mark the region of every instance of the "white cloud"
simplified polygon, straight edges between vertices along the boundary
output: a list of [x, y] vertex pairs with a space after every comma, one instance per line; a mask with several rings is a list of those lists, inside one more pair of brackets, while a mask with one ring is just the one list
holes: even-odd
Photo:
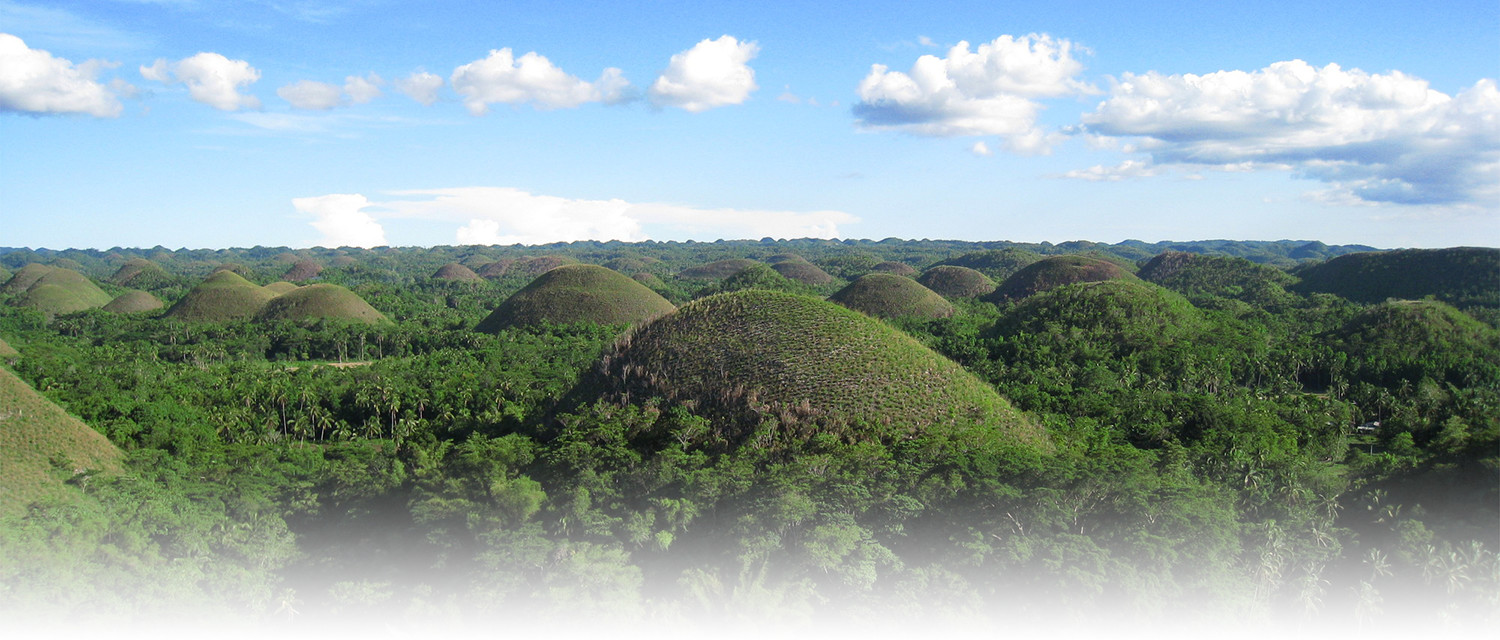
[[122, 112], [122, 106], [114, 91], [95, 80], [98, 70], [107, 65], [94, 60], [76, 66], [69, 60], [53, 57], [48, 51], [29, 48], [21, 38], [0, 32], [0, 112], [7, 111], [42, 114], [84, 113], [99, 117], [116, 117]]
[[979, 141], [974, 143], [970, 148], [971, 153], [980, 157], [987, 157], [993, 155], [993, 152], [984, 141]]
[[316, 219], [310, 224], [322, 234], [320, 246], [333, 247], [346, 246], [371, 247], [387, 245], [384, 228], [363, 210], [371, 205], [365, 196], [358, 194], [331, 194], [323, 196], [293, 199], [293, 206], [300, 212], [311, 215]]
[[1097, 182], [1109, 182], [1120, 181], [1127, 178], [1145, 177], [1158, 175], [1164, 171], [1164, 167], [1139, 160], [1127, 160], [1116, 166], [1097, 165], [1086, 169], [1068, 171], [1059, 177]]
[[349, 100], [355, 104], [365, 104], [382, 94], [380, 87], [384, 84], [384, 80], [373, 72], [364, 77], [356, 76], [347, 76], [343, 89]]
[[295, 108], [310, 110], [326, 110], [343, 104], [343, 98], [340, 88], [331, 84], [307, 80], [303, 80], [277, 89], [276, 93]]
[[424, 71], [418, 71], [405, 78], [396, 80], [394, 84], [397, 90], [425, 106], [430, 106], [438, 100], [438, 91], [443, 85], [444, 81], [440, 76]]
[[596, 83], [586, 82], [561, 70], [542, 55], [530, 51], [517, 59], [509, 48], [491, 51], [488, 57], [457, 67], [450, 78], [450, 83], [456, 92], [463, 96], [466, 106], [473, 115], [485, 115], [492, 103], [529, 104], [538, 109], [572, 108], [588, 102], [614, 103], [626, 99], [629, 85], [618, 68], [607, 68]]
[[1035, 122], [1042, 106], [1036, 99], [1092, 93], [1097, 90], [1075, 78], [1084, 68], [1072, 55], [1077, 47], [1068, 40], [1034, 34], [1020, 37], [1005, 35], [971, 50], [968, 42], [960, 42], [949, 50], [946, 59], [931, 55], [920, 56], [909, 72], [890, 71], [885, 65], [875, 64], [857, 88], [862, 101], [853, 108], [860, 127], [875, 130], [891, 130], [926, 136], [999, 135], [1006, 139], [1007, 148], [1027, 153], [1045, 152], [1058, 138], [1041, 130]]
[[1177, 164], [1216, 168], [1292, 169], [1300, 176], [1320, 180], [1358, 200], [1407, 204], [1453, 204], [1483, 202], [1500, 204], [1500, 96], [1494, 80], [1483, 80], [1452, 97], [1430, 88], [1426, 81], [1401, 73], [1373, 74], [1332, 64], [1319, 68], [1296, 59], [1253, 71], [1221, 71], [1204, 75], [1126, 74], [1113, 83], [1109, 97], [1082, 120], [1092, 134], [1135, 139], [1155, 164]]
[[144, 78], [164, 83], [181, 82], [187, 85], [191, 97], [195, 100], [221, 110], [232, 111], [242, 108], [260, 109], [261, 103], [256, 97], [239, 93], [240, 88], [254, 83], [260, 79], [260, 72], [244, 60], [231, 60], [218, 53], [202, 52], [171, 64], [160, 58], [149, 67], [142, 66], [139, 71]]
[[672, 56], [667, 67], [650, 87], [649, 94], [652, 105], [677, 107], [695, 113], [718, 107], [743, 103], [757, 87], [754, 70], [746, 64], [758, 54], [759, 48], [755, 42], [741, 42], [728, 34], [714, 40], [704, 39], [690, 49]]
[[319, 217], [313, 224], [334, 242], [366, 246], [355, 232], [372, 234], [368, 242], [384, 244], [384, 235], [374, 218], [423, 220], [456, 224], [455, 240], [461, 244], [537, 244], [591, 240], [643, 241], [655, 233], [675, 238], [738, 237], [837, 237], [839, 225], [858, 221], [852, 215], [838, 211], [801, 212], [702, 208], [663, 203], [633, 203], [618, 199], [592, 200], [539, 195], [513, 188], [493, 187], [467, 187], [459, 188], [390, 192], [393, 199], [373, 202], [360, 195], [334, 195], [293, 200], [297, 209]]

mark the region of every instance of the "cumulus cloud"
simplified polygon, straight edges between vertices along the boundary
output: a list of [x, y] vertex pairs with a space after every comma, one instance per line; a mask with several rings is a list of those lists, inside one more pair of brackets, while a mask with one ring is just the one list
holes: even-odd
[[1125, 74], [1113, 83], [1108, 98], [1082, 120], [1091, 134], [1132, 139], [1154, 164], [1233, 169], [1291, 169], [1301, 176], [1329, 183], [1333, 189], [1357, 200], [1405, 204], [1452, 204], [1496, 201], [1500, 191], [1500, 94], [1494, 80], [1482, 80], [1452, 97], [1431, 88], [1426, 81], [1402, 73], [1372, 74], [1331, 64], [1318, 69], [1299, 59], [1252, 71], [1221, 71], [1203, 75]]
[[164, 59], [157, 59], [152, 65], [139, 67], [141, 75], [147, 79], [165, 83], [182, 82], [188, 87], [190, 96], [195, 100], [221, 110], [232, 111], [242, 108], [260, 108], [261, 104], [258, 98], [240, 93], [240, 89], [259, 80], [261, 72], [243, 60], [232, 60], [218, 53], [202, 52], [170, 64]]
[[306, 80], [278, 88], [276, 94], [291, 104], [294, 108], [312, 110], [324, 110], [332, 108], [343, 104], [343, 97], [340, 88], [331, 84]]
[[323, 235], [319, 245], [330, 247], [348, 246], [371, 247], [387, 245], [384, 228], [364, 210], [371, 204], [365, 196], [358, 194], [332, 194], [323, 196], [292, 199], [295, 210], [314, 217], [311, 225]]
[[356, 230], [372, 232], [372, 242], [384, 243], [384, 236], [371, 214], [382, 218], [423, 220], [458, 224], [454, 239], [460, 244], [539, 244], [591, 240], [643, 241], [656, 234], [675, 238], [698, 237], [837, 237], [839, 225], [857, 221], [852, 215], [838, 211], [802, 212], [703, 208], [664, 203], [633, 203], [618, 199], [592, 200], [533, 194], [519, 189], [499, 187], [467, 187], [444, 189], [390, 192], [392, 199], [373, 202], [360, 195], [334, 195], [294, 200], [297, 209], [319, 217], [312, 225], [343, 244], [357, 244], [349, 240]]
[[444, 81], [440, 76], [424, 71], [417, 71], [405, 78], [399, 79], [394, 82], [396, 89], [416, 101], [426, 106], [430, 106], [437, 101], [439, 89], [443, 86]]
[[873, 130], [891, 130], [926, 136], [998, 135], [1005, 139], [1007, 149], [1028, 153], [1044, 152], [1058, 137], [1042, 131], [1035, 122], [1042, 107], [1038, 99], [1093, 93], [1097, 90], [1076, 78], [1084, 67], [1073, 55], [1078, 48], [1068, 40], [1035, 34], [1018, 37], [1005, 35], [971, 50], [969, 42], [961, 42], [949, 49], [946, 58], [923, 54], [908, 72], [891, 71], [885, 65], [875, 64], [857, 88], [861, 100], [853, 109], [860, 127]]
[[378, 75], [372, 73], [364, 77], [348, 75], [342, 88], [333, 84], [304, 80], [279, 88], [276, 93], [295, 108], [307, 110], [326, 110], [350, 104], [364, 104], [381, 95], [380, 85], [384, 82]]
[[380, 87], [384, 84], [384, 80], [373, 72], [365, 76], [350, 76], [346, 77], [343, 89], [345, 94], [353, 104], [365, 104], [382, 94]]
[[1116, 166], [1097, 165], [1087, 169], [1073, 170], [1064, 173], [1061, 177], [1097, 182], [1114, 182], [1129, 178], [1154, 176], [1163, 172], [1163, 167], [1139, 160], [1127, 160]]
[[455, 91], [464, 97], [464, 103], [473, 115], [485, 115], [492, 103], [529, 104], [538, 109], [572, 108], [588, 102], [618, 103], [628, 99], [629, 83], [618, 68], [607, 68], [595, 83], [586, 82], [561, 70], [545, 57], [535, 52], [528, 52], [517, 59], [509, 48], [490, 51], [489, 57], [456, 67], [449, 81]]
[[743, 103], [757, 87], [754, 70], [746, 64], [758, 54], [759, 48], [755, 42], [741, 42], [728, 34], [714, 40], [705, 39], [689, 49], [672, 56], [667, 67], [650, 87], [649, 96], [653, 105], [660, 107], [677, 107], [695, 113], [718, 107]]
[[987, 157], [993, 155], [993, 152], [984, 141], [980, 141], [974, 143], [970, 148], [971, 153], [980, 157]]
[[[95, 61], [86, 62], [75, 66], [70, 60], [53, 57], [48, 51], [29, 48], [21, 38], [0, 32], [0, 110], [36, 114], [59, 114], [82, 113], [100, 117], [116, 117], [122, 112], [122, 106], [115, 92], [95, 79], [100, 68], [108, 65]], [[127, 84], [111, 84], [119, 90], [134, 89]]]

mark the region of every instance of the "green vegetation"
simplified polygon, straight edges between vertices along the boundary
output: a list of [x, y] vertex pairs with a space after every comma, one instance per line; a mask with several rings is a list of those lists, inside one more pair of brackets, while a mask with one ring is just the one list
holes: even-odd
[[335, 284], [321, 283], [301, 287], [275, 297], [264, 303], [254, 317], [257, 322], [288, 321], [302, 323], [324, 320], [353, 322], [369, 324], [383, 324], [391, 321], [350, 290]]
[[1116, 264], [1093, 258], [1074, 255], [1067, 255], [1046, 258], [1025, 266], [1007, 278], [986, 298], [997, 302], [1009, 299], [1020, 299], [1069, 284], [1120, 279], [1135, 279], [1135, 277]]
[[1304, 267], [1295, 272], [1302, 280], [1297, 290], [1305, 293], [1316, 292], [1332, 293], [1357, 302], [1376, 303], [1391, 298], [1418, 299], [1430, 296], [1460, 307], [1473, 306], [1500, 307], [1500, 249], [1492, 248], [1460, 247], [1444, 249], [1409, 249], [1385, 252], [1349, 254]]
[[252, 283], [230, 270], [221, 270], [214, 273], [189, 291], [166, 312], [165, 317], [192, 322], [218, 322], [227, 320], [252, 318], [271, 299], [276, 296], [271, 292]]
[[829, 300], [849, 308], [874, 317], [889, 318], [908, 316], [928, 318], [944, 317], [954, 313], [954, 307], [937, 293], [909, 278], [885, 273], [871, 273], [863, 276], [831, 296]]
[[45, 275], [50, 272], [53, 268], [39, 263], [29, 263], [24, 266], [14, 273], [2, 288], [0, 286], [0, 293], [9, 294], [18, 294], [24, 292], [39, 281]]
[[0, 358], [5, 358], [7, 359], [16, 357], [20, 355], [19, 352], [1, 338], [0, 339]]
[[139, 313], [159, 310], [165, 307], [163, 302], [148, 292], [136, 290], [130, 290], [117, 296], [110, 302], [102, 307], [104, 311], [115, 313]]
[[523, 327], [549, 323], [565, 324], [579, 322], [590, 322], [600, 324], [632, 324], [670, 312], [675, 307], [662, 296], [628, 277], [598, 265], [564, 265], [548, 271], [503, 302], [475, 328], [480, 332], [494, 333], [510, 327]]
[[814, 298], [762, 290], [746, 290], [702, 298], [623, 337], [582, 386], [583, 401], [597, 397], [623, 403], [659, 398], [670, 404], [684, 403], [698, 412], [724, 420], [716, 430], [697, 436], [738, 446], [764, 429], [772, 437], [811, 438], [820, 433], [861, 442], [915, 437], [931, 432], [976, 446], [1004, 437], [1044, 447], [1045, 435], [992, 390], [958, 366], [883, 323]]
[[918, 272], [916, 268], [905, 263], [892, 261], [883, 261], [870, 268], [872, 272], [888, 273], [901, 276], [911, 277], [915, 277]]
[[274, 296], [278, 296], [295, 290], [300, 287], [294, 283], [283, 281], [278, 281], [263, 286], [262, 288]]
[[[50, 316], [72, 313], [88, 309], [101, 307], [110, 302], [111, 297], [86, 277], [75, 271], [66, 268], [35, 265], [29, 265], [15, 275], [7, 285], [7, 292], [18, 292], [11, 304], [34, 309]], [[20, 284], [26, 284], [25, 289], [20, 288]]]
[[1260, 305], [1286, 304], [1292, 301], [1286, 290], [1296, 282], [1296, 278], [1278, 269], [1254, 263], [1242, 258], [1225, 256], [1209, 256], [1169, 250], [1143, 264], [1137, 276], [1147, 281], [1160, 285], [1196, 300], [1217, 297], [1236, 299]]
[[508, 272], [515, 259], [500, 259], [488, 263], [478, 268], [476, 273], [482, 277], [488, 279], [496, 279], [504, 277]]
[[441, 280], [465, 282], [475, 282], [483, 279], [474, 271], [468, 267], [458, 263], [448, 263], [432, 274], [432, 278]]
[[562, 266], [570, 264], [576, 264], [578, 260], [565, 256], [548, 255], [516, 259], [503, 273], [532, 277], [540, 275]]
[[1042, 259], [1044, 256], [1033, 251], [1022, 249], [1008, 248], [1006, 249], [989, 250], [970, 253], [938, 262], [935, 266], [954, 266], [970, 268], [980, 272], [997, 282], [1003, 281], [1022, 269]]
[[307, 259], [298, 259], [281, 275], [280, 279], [286, 281], [294, 283], [298, 283], [313, 279], [318, 277], [322, 271], [323, 267], [315, 261]]
[[756, 261], [742, 258], [722, 260], [685, 269], [678, 273], [678, 278], [700, 280], [728, 278], [758, 263]]
[[8, 370], [0, 366], [0, 516], [16, 514], [32, 502], [63, 498], [67, 493], [67, 485], [84, 481], [92, 473], [119, 472], [119, 452], [107, 439], [42, 396]]
[[974, 298], [988, 295], [996, 289], [996, 283], [979, 271], [965, 267], [946, 265], [939, 265], [931, 268], [917, 278], [917, 282], [946, 298]]
[[728, 277], [707, 286], [697, 292], [693, 297], [700, 298], [721, 293], [751, 289], [760, 289], [808, 295], [816, 295], [816, 291], [813, 287], [790, 279], [784, 276], [776, 269], [764, 263], [756, 262]]
[[145, 290], [151, 290], [163, 288], [176, 284], [176, 279], [152, 261], [139, 257], [129, 259], [107, 280], [111, 283], [123, 287]]

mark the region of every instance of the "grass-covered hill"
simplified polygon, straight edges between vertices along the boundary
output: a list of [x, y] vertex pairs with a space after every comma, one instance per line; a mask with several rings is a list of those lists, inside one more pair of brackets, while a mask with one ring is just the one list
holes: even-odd
[[81, 474], [92, 471], [111, 472], [119, 469], [120, 452], [104, 437], [38, 393], [29, 385], [7, 369], [0, 367], [0, 516], [13, 514], [30, 502], [63, 495], [65, 482]]
[[1022, 268], [1003, 281], [986, 299], [997, 302], [1009, 299], [1020, 299], [1069, 284], [1109, 280], [1132, 280], [1137, 278], [1115, 263], [1078, 255], [1063, 255], [1043, 259]]
[[810, 286], [787, 278], [769, 264], [754, 262], [737, 273], [707, 285], [694, 294], [695, 299], [717, 294], [750, 289], [761, 289], [808, 295], [816, 294], [816, 290]]
[[125, 261], [108, 280], [111, 284], [134, 289], [153, 290], [168, 287], [177, 283], [177, 279], [156, 263], [142, 257], [134, 257]]
[[590, 322], [602, 324], [628, 324], [643, 321], [672, 311], [675, 307], [659, 294], [627, 276], [598, 265], [575, 264], [561, 266], [548, 271], [503, 302], [475, 328], [479, 331], [493, 333], [509, 327], [530, 326], [546, 322], [557, 323]]
[[953, 315], [954, 307], [939, 294], [910, 278], [886, 273], [871, 273], [863, 276], [829, 297], [830, 301], [871, 316], [886, 318], [905, 317], [938, 318]]
[[537, 276], [562, 266], [579, 263], [576, 259], [567, 256], [557, 255], [545, 255], [516, 259], [504, 273], [511, 275]]
[[732, 258], [699, 265], [685, 269], [678, 273], [679, 278], [696, 280], [719, 279], [728, 278], [753, 265], [758, 264], [756, 261], [742, 258]]
[[786, 260], [770, 265], [775, 271], [788, 279], [812, 286], [818, 286], [832, 283], [835, 278], [817, 266], [804, 260]]
[[972, 298], [984, 296], [994, 291], [997, 285], [994, 281], [979, 271], [965, 267], [949, 265], [938, 265], [929, 269], [917, 278], [917, 282], [946, 298]]
[[323, 269], [322, 265], [315, 261], [308, 259], [297, 259], [279, 279], [295, 283], [303, 282], [318, 277], [321, 273]]
[[160, 310], [165, 306], [163, 302], [155, 296], [147, 292], [138, 290], [131, 290], [117, 296], [102, 308], [103, 310], [115, 313], [137, 313]]
[[1006, 248], [973, 252], [937, 262], [935, 266], [949, 265], [965, 267], [979, 271], [997, 282], [1002, 281], [1029, 265], [1041, 260], [1044, 256], [1029, 250], [1013, 248]]
[[0, 358], [11, 358], [19, 356], [19, 352], [2, 338], [0, 338]]
[[321, 283], [301, 287], [275, 297], [266, 302], [255, 315], [256, 321], [282, 321], [307, 322], [319, 320], [334, 320], [375, 324], [389, 324], [390, 320], [355, 293], [339, 285]]
[[[1448, 382], [1462, 386], [1471, 386], [1475, 381], [1461, 379], [1464, 372], [1475, 374], [1485, 371], [1490, 375], [1500, 373], [1500, 332], [1445, 303], [1431, 300], [1393, 300], [1366, 308], [1325, 338], [1354, 360], [1377, 364], [1384, 370], [1375, 377], [1391, 377], [1384, 382], [1394, 383], [1398, 378], [1418, 383], [1408, 371], [1450, 371], [1461, 376]], [[1442, 357], [1446, 361], [1435, 366], [1423, 362]], [[1500, 384], [1500, 378], [1489, 382]]]
[[888, 273], [901, 276], [915, 277], [919, 271], [914, 267], [902, 262], [890, 261], [883, 261], [870, 268], [872, 272]]
[[1331, 293], [1357, 302], [1368, 303], [1381, 302], [1389, 298], [1418, 299], [1430, 296], [1458, 306], [1500, 307], [1500, 248], [1458, 247], [1443, 249], [1418, 249], [1348, 254], [1302, 268], [1293, 272], [1302, 279], [1296, 290], [1306, 293], [1315, 292]]
[[284, 281], [276, 281], [261, 287], [275, 296], [278, 296], [296, 290], [300, 286], [293, 283]]
[[732, 444], [743, 440], [768, 418], [806, 438], [826, 430], [852, 440], [893, 441], [932, 431], [1000, 434], [1042, 446], [1047, 436], [984, 382], [888, 324], [812, 297], [762, 290], [745, 290], [699, 299], [621, 338], [579, 386], [584, 399], [599, 397], [621, 402], [639, 402], [652, 397], [691, 406], [698, 412], [721, 417], [726, 428], [717, 436]]
[[472, 282], [481, 281], [482, 279], [477, 273], [468, 267], [459, 263], [453, 262], [444, 265], [431, 275], [433, 279], [462, 282]]
[[997, 327], [1002, 334], [1040, 334], [1079, 331], [1113, 347], [1118, 354], [1193, 336], [1204, 326], [1201, 312], [1180, 294], [1137, 280], [1105, 280], [1061, 286], [1024, 299], [1006, 314]]
[[510, 268], [516, 261], [515, 259], [504, 258], [489, 262], [476, 268], [476, 273], [482, 277], [488, 279], [498, 279], [503, 277], [508, 273]]
[[71, 313], [104, 306], [113, 298], [86, 277], [76, 271], [64, 268], [39, 265], [29, 265], [14, 275], [7, 285], [7, 292], [16, 291], [16, 297], [10, 302], [14, 305], [36, 309], [50, 316]]
[[267, 302], [277, 295], [252, 283], [232, 271], [224, 270], [215, 273], [191, 289], [166, 312], [165, 317], [194, 322], [214, 322], [238, 319], [247, 319], [255, 316]]

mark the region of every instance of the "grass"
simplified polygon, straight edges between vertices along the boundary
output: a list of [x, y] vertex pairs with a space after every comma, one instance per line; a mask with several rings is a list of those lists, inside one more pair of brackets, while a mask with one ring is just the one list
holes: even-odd
[[172, 279], [160, 266], [144, 258], [136, 257], [128, 260], [109, 278], [109, 282], [118, 286], [134, 288], [150, 288], [170, 283]]
[[106, 311], [124, 314], [154, 311], [161, 309], [165, 306], [163, 302], [148, 292], [136, 290], [132, 290], [119, 295], [102, 308]]
[[449, 281], [472, 282], [483, 280], [475, 271], [468, 267], [458, 263], [448, 263], [439, 268], [432, 276], [433, 279], [445, 280]]
[[532, 326], [546, 322], [557, 323], [592, 322], [603, 324], [630, 324], [650, 319], [672, 311], [675, 306], [654, 291], [629, 277], [601, 266], [575, 264], [558, 267], [543, 274], [502, 303], [475, 328], [480, 331], [493, 333], [509, 327]]
[[373, 324], [391, 324], [390, 320], [353, 292], [339, 285], [321, 283], [301, 287], [270, 299], [255, 315], [256, 321], [281, 321], [310, 322], [320, 320], [340, 320]]
[[758, 263], [754, 260], [735, 258], [705, 264], [683, 270], [677, 274], [679, 278], [696, 280], [719, 279], [728, 278], [753, 265]]
[[901, 262], [891, 261], [884, 261], [874, 265], [871, 269], [872, 272], [885, 273], [908, 277], [912, 277], [916, 276], [918, 272], [916, 268], [910, 265]]
[[953, 306], [937, 293], [909, 278], [887, 273], [871, 273], [861, 277], [843, 289], [830, 296], [829, 300], [851, 309], [873, 316], [882, 318], [909, 317], [937, 318], [951, 316], [954, 312]]
[[232, 271], [225, 270], [216, 272], [192, 289], [166, 312], [165, 317], [195, 322], [214, 322], [253, 317], [275, 294], [250, 282]]
[[263, 286], [262, 288], [276, 296], [284, 294], [297, 289], [300, 286], [293, 283], [284, 281], [278, 281]]
[[29, 263], [14, 273], [2, 288], [0, 286], [0, 293], [9, 294], [18, 294], [23, 293], [43, 277], [54, 268], [38, 263]]
[[1041, 254], [1021, 249], [1008, 249], [988, 250], [968, 253], [957, 257], [940, 261], [935, 265], [946, 265], [967, 267], [979, 271], [997, 282], [1002, 281], [1024, 268], [1042, 259]]
[[486, 279], [498, 279], [504, 277], [510, 269], [511, 265], [515, 263], [515, 259], [503, 258], [486, 264], [480, 267], [476, 270], [477, 274]]
[[979, 271], [966, 267], [947, 265], [939, 265], [930, 269], [917, 278], [917, 282], [946, 298], [973, 298], [986, 295], [994, 291], [997, 286], [993, 280]]
[[90, 471], [114, 472], [119, 469], [120, 452], [104, 437], [44, 397], [10, 371], [0, 367], [0, 515], [15, 514], [33, 501], [60, 497], [66, 494], [65, 482]]
[[1110, 280], [1066, 285], [1029, 297], [1017, 304], [1000, 322], [998, 328], [1004, 334], [1028, 333], [1033, 334], [1082, 332], [1089, 335], [1100, 336], [1122, 352], [1130, 351], [1196, 336], [1205, 327], [1201, 312], [1181, 295], [1139, 280]]
[[312, 260], [304, 259], [298, 259], [285, 273], [281, 279], [293, 283], [301, 282], [315, 278], [322, 272], [322, 266]]
[[1, 338], [0, 339], [0, 358], [14, 358], [20, 356], [19, 352]]
[[638, 402], [656, 398], [693, 407], [696, 411], [721, 418], [726, 440], [742, 439], [766, 419], [775, 419], [782, 429], [805, 432], [832, 431], [855, 440], [892, 440], [915, 437], [934, 430], [955, 434], [976, 430], [1045, 446], [1046, 435], [984, 382], [888, 324], [812, 297], [755, 289], [721, 294], [697, 300], [621, 338], [579, 388], [582, 402], [598, 397], [617, 402]]
[[1446, 249], [1411, 249], [1383, 252], [1347, 254], [1293, 272], [1302, 279], [1296, 290], [1305, 293], [1319, 292], [1330, 293], [1361, 303], [1379, 303], [1389, 298], [1418, 299], [1430, 296], [1460, 306], [1500, 307], [1500, 248], [1459, 247]]
[[577, 264], [577, 260], [567, 256], [549, 255], [535, 257], [521, 258], [512, 263], [507, 271], [508, 274], [516, 274], [534, 276], [540, 275], [562, 266], [573, 264]]
[[1132, 280], [1138, 279], [1118, 265], [1099, 259], [1076, 255], [1063, 255], [1043, 259], [1026, 266], [1004, 280], [986, 299], [998, 302], [1007, 299], [1019, 299], [1069, 284], [1121, 279]]

